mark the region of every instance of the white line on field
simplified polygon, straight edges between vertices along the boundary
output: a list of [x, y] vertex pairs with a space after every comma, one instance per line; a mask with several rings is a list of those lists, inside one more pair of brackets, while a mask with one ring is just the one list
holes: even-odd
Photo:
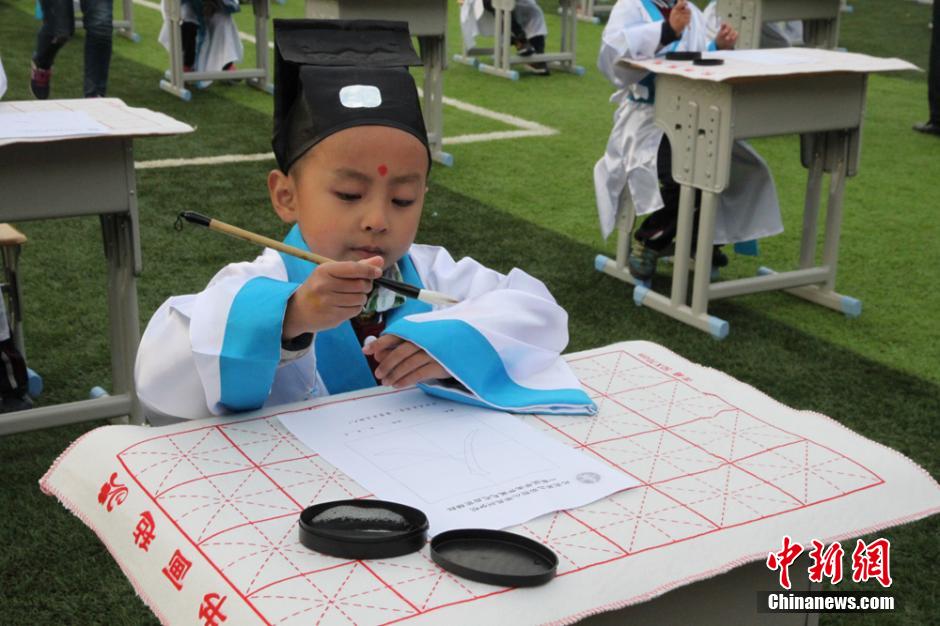
[[268, 153], [240, 154], [221, 155], [217, 156], [173, 159], [164, 159], [135, 162], [135, 169], [156, 169], [189, 166], [216, 165], [235, 163], [263, 161], [269, 160], [274, 161], [274, 156], [273, 151]]

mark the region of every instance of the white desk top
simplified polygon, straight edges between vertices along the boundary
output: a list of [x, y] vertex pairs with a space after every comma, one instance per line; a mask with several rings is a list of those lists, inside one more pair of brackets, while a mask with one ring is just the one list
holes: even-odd
[[624, 59], [619, 62], [630, 67], [643, 69], [660, 74], [683, 76], [694, 79], [717, 82], [751, 78], [797, 75], [850, 72], [857, 73], [885, 72], [920, 69], [909, 62], [895, 58], [882, 58], [861, 54], [810, 48], [782, 48], [774, 49], [703, 52], [703, 58], [721, 58], [725, 60], [724, 65], [712, 66], [696, 65], [689, 61], [672, 61], [661, 58], [641, 60]]
[[187, 133], [195, 130], [190, 126], [161, 113], [142, 108], [129, 107], [122, 100], [115, 98], [95, 99], [45, 100], [0, 102], [0, 130], [3, 126], [3, 114], [18, 114], [18, 123], [23, 123], [21, 115], [40, 112], [85, 112], [90, 119], [103, 127], [97, 132], [83, 131], [77, 128], [73, 133], [64, 128], [59, 134], [48, 136], [16, 136], [15, 131], [11, 133], [0, 133], [0, 146], [17, 143], [30, 142], [49, 142], [95, 136], [110, 137], [127, 137], [169, 135]]

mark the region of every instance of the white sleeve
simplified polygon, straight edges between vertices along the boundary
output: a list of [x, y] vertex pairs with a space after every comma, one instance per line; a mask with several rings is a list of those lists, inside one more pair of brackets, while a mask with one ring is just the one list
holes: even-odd
[[[528, 412], [589, 413], [596, 409], [560, 354], [568, 344], [567, 313], [555, 301], [543, 283], [517, 268], [505, 275], [490, 269], [467, 257], [456, 262], [444, 248], [414, 245], [409, 253], [426, 288], [442, 292], [461, 300], [459, 304], [409, 316], [391, 323], [385, 330], [420, 346], [438, 361], [466, 390], [459, 390], [443, 383], [422, 386], [429, 392], [466, 401], [470, 398], [481, 404], [511, 411]], [[464, 391], [468, 396], [459, 399], [453, 395]]]
[[604, 29], [597, 62], [598, 68], [615, 86], [621, 89], [641, 79], [648, 72], [640, 70], [632, 70], [616, 63], [621, 59], [649, 59], [655, 56], [659, 45], [662, 27], [662, 21], [650, 21], [639, 1], [617, 2]]
[[[283, 389], [276, 389], [282, 363], [281, 338], [284, 311], [290, 296], [298, 285], [288, 282], [284, 266], [276, 252], [268, 250], [253, 262], [232, 264], [222, 269], [199, 294], [169, 298], [150, 319], [140, 344], [134, 370], [138, 395], [147, 410], [160, 415], [189, 418], [261, 408], [273, 394], [285, 402]], [[299, 371], [311, 372], [306, 379], [297, 381], [298, 388], [316, 388], [314, 355], [311, 351], [288, 362], [293, 380]]]

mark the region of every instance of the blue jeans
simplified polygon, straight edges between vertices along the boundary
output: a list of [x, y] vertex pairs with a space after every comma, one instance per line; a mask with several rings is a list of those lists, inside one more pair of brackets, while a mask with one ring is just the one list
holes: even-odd
[[[86, 31], [84, 55], [84, 97], [105, 96], [112, 48], [113, 16], [113, 0], [81, 0], [84, 27]], [[43, 22], [37, 36], [36, 50], [32, 59], [40, 69], [51, 69], [56, 55], [74, 33], [74, 12], [72, 0], [39, 0], [43, 13]]]

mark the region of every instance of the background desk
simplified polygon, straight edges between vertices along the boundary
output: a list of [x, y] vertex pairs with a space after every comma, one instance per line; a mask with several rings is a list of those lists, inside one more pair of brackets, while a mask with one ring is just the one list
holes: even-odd
[[[743, 52], [736, 58], [729, 56], [724, 66], [708, 67], [659, 60], [631, 61], [627, 64], [656, 73], [655, 123], [664, 129], [673, 150], [673, 176], [681, 187], [671, 294], [665, 297], [636, 282], [625, 266], [630, 236], [626, 211], [632, 211], [632, 205], [621, 212], [616, 260], [598, 255], [595, 268], [635, 285], [633, 300], [721, 338], [729, 334], [728, 322], [708, 314], [708, 301], [731, 296], [780, 289], [854, 317], [861, 313], [861, 301], [835, 292], [845, 178], [856, 174], [859, 160], [861, 128], [864, 116], [868, 72], [914, 69], [908, 62], [823, 50], [789, 48]], [[779, 273], [762, 269], [762, 276], [711, 283], [711, 255], [701, 253], [695, 260], [691, 304], [687, 295], [695, 189], [702, 190], [697, 250], [713, 249], [717, 197], [729, 184], [732, 146], [735, 140], [800, 132], [802, 162], [809, 172], [805, 202], [802, 240], [798, 270]], [[823, 173], [830, 173], [822, 263], [816, 264], [817, 224]]]
[[418, 38], [421, 55], [425, 70], [423, 93], [423, 110], [433, 160], [448, 166], [453, 165], [453, 156], [443, 151], [443, 74], [446, 64], [447, 0], [306, 0], [305, 16], [309, 18], [332, 19], [371, 19], [407, 21], [412, 35]]
[[802, 20], [804, 25], [803, 39], [807, 46], [832, 49], [837, 47], [842, 0], [718, 0], [717, 9], [720, 20], [729, 22], [739, 33], [738, 47], [753, 49], [759, 48], [762, 25], [766, 22], [794, 20]]
[[[576, 65], [576, 41], [578, 10], [577, 0], [559, 0], [559, 13], [561, 17], [560, 50], [554, 53], [533, 54], [525, 57], [513, 54], [514, 47], [511, 43], [511, 15], [515, 5], [515, 0], [493, 0], [492, 5], [495, 12], [493, 34], [494, 44], [492, 48], [474, 47], [469, 49], [463, 44], [461, 54], [453, 56], [455, 61], [476, 67], [482, 72], [518, 81], [519, 73], [510, 66], [515, 64], [548, 63], [554, 68], [580, 75], [585, 74], [585, 68]], [[478, 57], [492, 56], [493, 61], [492, 65], [481, 62]]]
[[[0, 144], [0, 221], [15, 222], [55, 218], [97, 215], [100, 219], [108, 270], [108, 300], [112, 370], [111, 396], [0, 415], [0, 435], [15, 432], [90, 420], [129, 416], [134, 423], [140, 423], [140, 413], [134, 388], [133, 371], [139, 335], [136, 277], [141, 270], [141, 255], [138, 228], [136, 185], [132, 145], [134, 136], [167, 135], [193, 131], [190, 127], [159, 113], [126, 107], [119, 99], [84, 99], [17, 102], [0, 102], [0, 113], [57, 110], [83, 111], [111, 129], [110, 134], [66, 139], [14, 140]], [[25, 320], [25, 326], [42, 320]]]
[[268, 34], [269, 0], [250, 0], [254, 13], [255, 33], [256, 67], [215, 71], [184, 71], [183, 66], [181, 0], [164, 0], [163, 7], [169, 26], [169, 43], [170, 67], [159, 84], [160, 88], [186, 101], [192, 100], [192, 92], [184, 86], [188, 82], [223, 80], [246, 80], [247, 84], [268, 93], [273, 93], [273, 84], [270, 80]]
[[[813, 539], [845, 539], [940, 511], [940, 486], [914, 463], [820, 415], [790, 409], [722, 373], [695, 365], [651, 342], [626, 342], [566, 357], [600, 410], [596, 416], [520, 416], [532, 427], [635, 476], [640, 485], [576, 509], [547, 514], [512, 529], [553, 548], [559, 558], [558, 576], [542, 588], [510, 589], [479, 584], [449, 574], [430, 561], [428, 550], [392, 559], [356, 561], [332, 558], [303, 549], [297, 537], [297, 514], [312, 502], [372, 496], [284, 430], [276, 414], [299, 409], [315, 420], [319, 406], [341, 403], [354, 413], [358, 397], [399, 392], [376, 388], [232, 418], [213, 418], [158, 429], [111, 425], [87, 434], [62, 455], [40, 483], [45, 492], [55, 495], [97, 533], [144, 599], [165, 623], [191, 623], [206, 597], [225, 598], [226, 623], [431, 625], [571, 623], [604, 612], [588, 624], [658, 623], [757, 623], [755, 588], [774, 589], [774, 575], [762, 565], [769, 551], [779, 551], [784, 533], [805, 546]], [[178, 591], [162, 571], [177, 553], [193, 564]], [[145, 511], [152, 517], [156, 536], [144, 552], [133, 537]], [[773, 615], [773, 623], [805, 623], [806, 615]], [[806, 587], [806, 569], [789, 568], [793, 583]]]

